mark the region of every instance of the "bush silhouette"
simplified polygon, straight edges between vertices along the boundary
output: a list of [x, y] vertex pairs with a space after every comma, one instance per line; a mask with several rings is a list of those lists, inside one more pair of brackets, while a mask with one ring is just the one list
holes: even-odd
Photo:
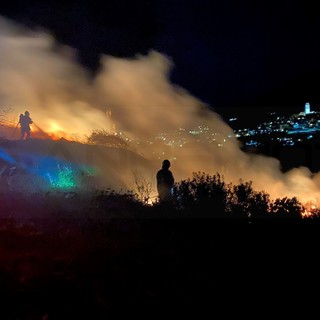
[[295, 197], [278, 199], [271, 201], [270, 196], [266, 191], [255, 191], [252, 185], [252, 181], [246, 182], [240, 180], [238, 185], [227, 184], [219, 173], [212, 176], [203, 172], [194, 173], [192, 178], [184, 180], [175, 184], [174, 189], [175, 204], [177, 209], [184, 215], [189, 216], [201, 217], [224, 218], [244, 219], [248, 221], [279, 218], [302, 218], [303, 206]]
[[92, 131], [91, 135], [87, 137], [87, 142], [90, 144], [102, 145], [117, 148], [125, 148], [129, 145], [118, 135], [109, 133], [105, 130], [99, 130], [97, 129]]
[[284, 218], [297, 219], [302, 218], [302, 215], [303, 207], [296, 197], [290, 198], [285, 197], [283, 198], [279, 198], [275, 200], [271, 203], [271, 207], [270, 211], [273, 217], [275, 218], [279, 218], [283, 219]]
[[193, 178], [181, 181], [180, 183], [176, 183], [174, 189], [174, 193], [179, 209], [184, 211], [187, 214], [191, 214], [197, 216], [201, 216], [221, 218], [226, 218], [226, 205], [229, 194], [229, 186], [223, 181], [223, 177], [218, 173], [216, 175], [210, 176], [209, 174], [197, 172], [198, 173], [193, 173]]
[[237, 218], [248, 218], [253, 219], [267, 217], [268, 213], [269, 215], [270, 198], [269, 194], [263, 191], [259, 192], [254, 191], [252, 185], [252, 181], [244, 182], [240, 179], [240, 183], [231, 187], [230, 193], [230, 197], [228, 205], [228, 210], [229, 214]]

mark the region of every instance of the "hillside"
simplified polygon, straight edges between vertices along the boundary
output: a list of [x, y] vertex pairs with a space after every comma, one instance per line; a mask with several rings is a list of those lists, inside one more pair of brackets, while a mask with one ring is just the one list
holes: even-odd
[[135, 178], [138, 176], [148, 179], [152, 179], [156, 171], [156, 166], [152, 162], [133, 152], [127, 149], [115, 148], [99, 145], [90, 145], [77, 142], [73, 142], [62, 139], [56, 141], [49, 139], [32, 139], [23, 141], [2, 139], [0, 141], [0, 167], [1, 179], [6, 181], [1, 186], [9, 185], [11, 191], [17, 190], [22, 191], [31, 190], [46, 189], [52, 187], [69, 189], [78, 188], [109, 188], [117, 190], [124, 189], [133, 189], [135, 182]]

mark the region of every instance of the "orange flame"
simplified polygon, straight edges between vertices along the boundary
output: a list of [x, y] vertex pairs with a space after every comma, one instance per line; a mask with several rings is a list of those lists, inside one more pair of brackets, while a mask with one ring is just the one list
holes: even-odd
[[309, 218], [315, 215], [319, 212], [319, 208], [317, 208], [315, 204], [310, 202], [309, 202], [303, 205], [305, 210], [300, 214], [302, 214], [302, 218]]
[[[56, 126], [57, 127], [52, 126], [49, 130], [45, 132], [45, 131], [35, 125], [30, 125], [31, 129], [31, 138], [36, 139], [47, 139], [56, 140], [65, 139], [71, 141], [78, 141], [77, 137], [74, 136], [65, 132], [65, 131], [61, 130]], [[1, 127], [1, 135], [11, 140], [15, 140], [20, 139], [20, 127], [18, 126], [14, 126], [10, 124], [7, 123]]]

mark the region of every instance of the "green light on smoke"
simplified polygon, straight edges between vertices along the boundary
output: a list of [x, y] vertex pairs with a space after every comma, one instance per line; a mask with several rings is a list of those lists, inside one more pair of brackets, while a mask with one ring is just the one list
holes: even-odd
[[65, 168], [58, 173], [58, 177], [56, 185], [56, 187], [63, 189], [66, 189], [71, 188], [75, 186], [75, 183], [72, 170], [68, 168]]
[[70, 168], [67, 168], [65, 167], [58, 172], [56, 178], [55, 176], [55, 180], [50, 174], [47, 174], [50, 180], [50, 184], [55, 188], [64, 189], [69, 189], [75, 187], [76, 185], [74, 177], [73, 172]]
[[59, 165], [58, 170], [53, 173], [46, 172], [46, 176], [50, 183], [51, 187], [59, 189], [69, 189], [77, 187], [77, 188], [86, 187], [88, 183], [90, 183], [90, 179], [96, 176], [98, 172], [97, 168], [91, 167], [83, 167], [82, 169], [74, 170], [70, 167], [65, 166], [63, 167]]

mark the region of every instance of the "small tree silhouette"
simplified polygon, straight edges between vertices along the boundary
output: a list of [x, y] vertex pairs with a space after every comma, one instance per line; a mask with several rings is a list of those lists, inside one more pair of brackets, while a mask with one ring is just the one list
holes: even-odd
[[137, 171], [135, 171], [134, 174], [134, 179], [136, 187], [137, 194], [137, 198], [141, 201], [146, 204], [149, 204], [150, 198], [151, 200], [151, 195], [154, 190], [151, 180], [148, 181], [142, 174]]

